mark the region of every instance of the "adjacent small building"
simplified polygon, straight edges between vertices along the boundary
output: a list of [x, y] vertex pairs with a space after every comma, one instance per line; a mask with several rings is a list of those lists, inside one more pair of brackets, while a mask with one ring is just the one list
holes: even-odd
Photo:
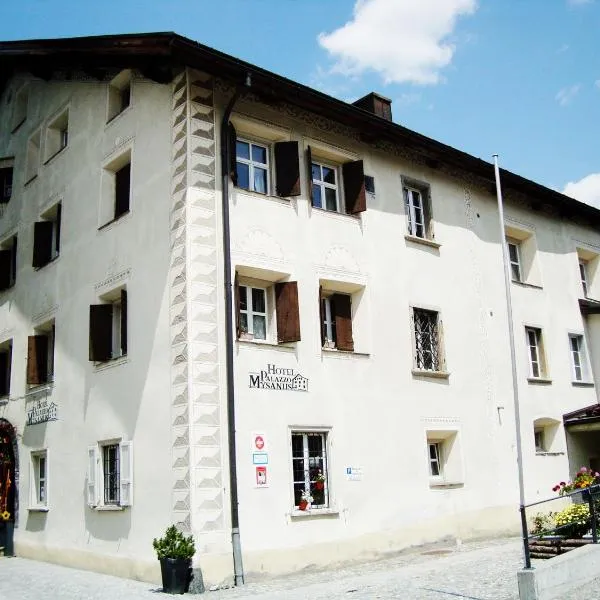
[[[149, 580], [159, 577], [151, 541], [173, 522], [196, 538], [196, 564], [208, 584], [232, 580], [232, 530], [238, 531], [246, 576], [270, 575], [368, 557], [447, 537], [466, 538], [516, 532], [519, 526], [514, 415], [502, 252], [492, 165], [392, 122], [390, 101], [376, 94], [346, 103], [171, 33], [0, 43], [0, 520], [0, 532], [19, 555]], [[600, 211], [507, 171], [502, 171], [508, 251], [510, 259], [527, 501], [550, 497], [552, 486], [583, 464], [600, 468], [596, 379], [600, 371]]]

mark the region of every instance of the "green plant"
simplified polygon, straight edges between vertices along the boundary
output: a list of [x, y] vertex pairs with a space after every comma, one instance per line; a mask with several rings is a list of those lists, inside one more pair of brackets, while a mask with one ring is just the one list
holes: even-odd
[[532, 520], [533, 522], [533, 526], [530, 532], [533, 535], [545, 535], [553, 533], [555, 525], [555, 514], [557, 513], [551, 512], [546, 513], [539, 513], [534, 516]]
[[153, 540], [153, 546], [157, 554], [159, 560], [164, 558], [191, 559], [195, 553], [195, 544], [192, 536], [187, 537], [172, 524], [166, 531], [164, 537]]
[[584, 489], [594, 484], [595, 480], [600, 477], [600, 474], [589, 469], [584, 466], [582, 466], [576, 474], [572, 481], [568, 482], [563, 481], [553, 487], [552, 490], [559, 493], [561, 496], [580, 489]]
[[557, 533], [570, 537], [581, 537], [590, 529], [591, 525], [589, 506], [586, 504], [572, 504], [553, 516], [556, 527], [560, 527]]

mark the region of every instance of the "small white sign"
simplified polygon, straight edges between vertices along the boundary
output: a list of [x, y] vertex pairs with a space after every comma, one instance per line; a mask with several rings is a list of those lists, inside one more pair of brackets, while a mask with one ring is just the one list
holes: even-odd
[[251, 434], [252, 440], [252, 452], [267, 452], [268, 450], [266, 437], [264, 433], [255, 432]]
[[355, 467], [346, 467], [346, 477], [348, 481], [361, 481], [363, 477], [363, 468], [354, 466]]
[[253, 455], [253, 464], [256, 465], [267, 465], [269, 461], [268, 460], [268, 454], [265, 452], [254, 452]]

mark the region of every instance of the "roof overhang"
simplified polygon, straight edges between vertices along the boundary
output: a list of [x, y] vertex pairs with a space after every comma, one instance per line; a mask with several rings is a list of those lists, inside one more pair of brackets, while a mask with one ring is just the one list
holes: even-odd
[[594, 404], [563, 415], [563, 424], [570, 432], [596, 431], [600, 430], [600, 404]]

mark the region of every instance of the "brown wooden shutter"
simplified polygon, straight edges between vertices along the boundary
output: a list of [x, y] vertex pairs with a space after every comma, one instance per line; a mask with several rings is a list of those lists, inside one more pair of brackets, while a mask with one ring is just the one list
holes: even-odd
[[297, 141], [277, 142], [274, 147], [276, 174], [276, 192], [278, 196], [283, 197], [297, 196], [301, 194], [300, 181], [299, 150], [299, 146]]
[[307, 168], [308, 178], [307, 183], [308, 181], [308, 196], [312, 205], [312, 194], [313, 190], [312, 173], [312, 155], [311, 148], [312, 147], [308, 146], [306, 152]]
[[346, 209], [347, 214], [356, 214], [366, 211], [366, 198], [365, 181], [363, 161], [359, 160], [343, 164], [342, 169], [344, 184], [344, 190]]
[[7, 351], [2, 351], [0, 354], [0, 396], [6, 396], [9, 394], [10, 380], [10, 353]]
[[17, 269], [17, 234], [13, 238], [11, 253], [11, 281], [10, 285], [14, 285], [16, 283]]
[[12, 250], [0, 250], [0, 290], [5, 290], [11, 287], [11, 279], [12, 257]]
[[56, 219], [56, 242], [55, 247], [57, 255], [60, 251], [60, 236], [61, 232], [62, 210], [62, 205], [60, 202], [57, 206]]
[[350, 351], [354, 351], [354, 346], [352, 334], [352, 323], [351, 296], [344, 294], [334, 294], [330, 297], [336, 325], [336, 346], [338, 350]]
[[239, 285], [238, 274], [236, 271], [234, 279], [234, 306], [235, 316], [236, 334], [236, 338], [239, 339], [241, 334], [240, 319], [240, 302]]
[[233, 123], [228, 123], [228, 143], [229, 175], [234, 185], [237, 185], [238, 181], [237, 164], [237, 133]]
[[0, 168], [0, 204], [5, 204], [9, 202], [11, 197], [12, 190], [13, 174], [13, 167]]
[[301, 340], [298, 294], [297, 282], [291, 282], [277, 283], [275, 287], [277, 326], [277, 333], [278, 343], [296, 342]]
[[121, 347], [122, 355], [127, 355], [127, 318], [127, 292], [124, 288], [121, 292], [121, 317], [120, 330], [121, 336], [120, 343]]
[[51, 262], [52, 256], [52, 243], [53, 223], [49, 221], [43, 221], [34, 223], [34, 233], [33, 256], [32, 266], [35, 268], [39, 268], [44, 266]]
[[106, 361], [112, 359], [112, 328], [113, 308], [112, 304], [103, 304], [99, 305], [90, 305], [89, 361]]
[[323, 347], [325, 344], [325, 335], [324, 320], [325, 316], [323, 312], [323, 303], [322, 286], [319, 286], [319, 293], [318, 302], [319, 310], [320, 324], [319, 322], [320, 330], [321, 346]]
[[27, 374], [27, 383], [32, 385], [46, 383], [48, 380], [48, 336], [44, 335], [28, 336]]
[[129, 163], [118, 170], [115, 174], [115, 219], [128, 212], [130, 204], [130, 184], [131, 164]]

